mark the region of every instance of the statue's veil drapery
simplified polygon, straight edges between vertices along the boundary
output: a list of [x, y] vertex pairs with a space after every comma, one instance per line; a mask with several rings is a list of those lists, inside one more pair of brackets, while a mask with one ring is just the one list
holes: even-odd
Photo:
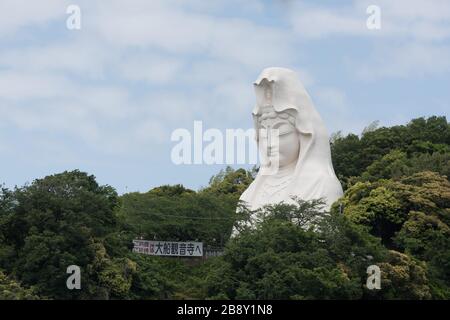
[[[332, 164], [328, 133], [319, 114], [315, 109], [309, 95], [299, 80], [297, 74], [289, 69], [281, 68], [268, 68], [263, 71], [254, 83], [257, 103], [253, 111], [253, 115], [256, 132], [256, 137], [258, 141], [258, 132], [257, 117], [264, 102], [264, 89], [259, 85], [264, 78], [272, 84], [272, 100], [273, 108], [278, 112], [290, 109], [296, 111], [295, 121], [300, 143], [300, 151], [294, 174], [294, 179], [286, 189], [286, 199], [296, 196], [301, 199], [306, 200], [324, 198], [328, 207], [343, 194], [342, 187], [335, 174]], [[264, 182], [266, 176], [258, 174], [254, 181], [239, 199], [250, 204], [255, 197], [255, 193]]]

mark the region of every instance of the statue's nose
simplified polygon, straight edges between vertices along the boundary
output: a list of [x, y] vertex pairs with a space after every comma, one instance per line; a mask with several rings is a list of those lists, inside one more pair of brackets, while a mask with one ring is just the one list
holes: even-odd
[[270, 156], [271, 152], [272, 145], [271, 138], [271, 132], [272, 134], [270, 126], [268, 126], [267, 131], [267, 136], [268, 140], [267, 143], [267, 156]]

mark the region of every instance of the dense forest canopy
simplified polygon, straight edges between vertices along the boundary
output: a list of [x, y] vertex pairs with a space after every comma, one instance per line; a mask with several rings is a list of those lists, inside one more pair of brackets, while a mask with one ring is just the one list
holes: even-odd
[[376, 125], [369, 125], [363, 132], [361, 136], [350, 134], [345, 137], [339, 132], [332, 135], [331, 146], [333, 165], [336, 173], [345, 187], [356, 178], [360, 177], [364, 179], [396, 178], [402, 175], [427, 170], [434, 171], [449, 176], [450, 167], [449, 163], [450, 151], [450, 134], [449, 125], [445, 117], [434, 116], [427, 119], [423, 118], [413, 119], [409, 124], [390, 127], [376, 128]]
[[[239, 197], [252, 181], [257, 169], [250, 170], [226, 168], [210, 179], [208, 186], [198, 191], [190, 190], [181, 185], [158, 187], [144, 193], [128, 193], [121, 196], [110, 186], [98, 184], [94, 176], [78, 171], [65, 172], [38, 179], [29, 185], [12, 189], [2, 188], [0, 192], [0, 299], [299, 299], [450, 299], [450, 127], [445, 117], [416, 118], [406, 125], [377, 128], [375, 123], [367, 127], [361, 135], [335, 133], [331, 139], [332, 158], [335, 170], [344, 187], [345, 194], [325, 216], [320, 212], [320, 200], [308, 202], [297, 199], [297, 205], [280, 204], [266, 207], [258, 212], [259, 222], [254, 228], [242, 228], [238, 237], [230, 239], [231, 230], [251, 214], [244, 209], [236, 213]], [[224, 247], [224, 256], [192, 260], [141, 255], [132, 252], [132, 240], [136, 238], [166, 240], [199, 240], [207, 246]], [[82, 290], [68, 290], [66, 286], [66, 267], [73, 264], [82, 268]], [[380, 290], [369, 290], [365, 285], [368, 265], [379, 265], [382, 277]]]

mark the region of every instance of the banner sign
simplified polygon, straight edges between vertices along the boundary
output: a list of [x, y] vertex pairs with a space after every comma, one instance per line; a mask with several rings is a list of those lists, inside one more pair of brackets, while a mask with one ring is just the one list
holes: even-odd
[[133, 241], [134, 247], [133, 252], [145, 254], [149, 255], [166, 256], [193, 257], [203, 257], [203, 242], [185, 242], [163, 241], [134, 240]]

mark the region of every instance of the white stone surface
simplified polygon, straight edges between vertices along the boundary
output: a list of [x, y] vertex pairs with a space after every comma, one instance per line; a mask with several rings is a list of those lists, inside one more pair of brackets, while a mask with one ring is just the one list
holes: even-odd
[[322, 120], [315, 108], [310, 97], [301, 83], [296, 73], [288, 69], [282, 68], [268, 68], [263, 70], [254, 83], [256, 98], [256, 105], [253, 110], [253, 115], [261, 161], [260, 171], [253, 182], [243, 194], [240, 199], [245, 202], [250, 209], [255, 210], [267, 204], [272, 204], [283, 201], [291, 204], [293, 195], [304, 200], [323, 198], [326, 202], [326, 209], [343, 194], [342, 188], [335, 174], [332, 164], [328, 133]]

